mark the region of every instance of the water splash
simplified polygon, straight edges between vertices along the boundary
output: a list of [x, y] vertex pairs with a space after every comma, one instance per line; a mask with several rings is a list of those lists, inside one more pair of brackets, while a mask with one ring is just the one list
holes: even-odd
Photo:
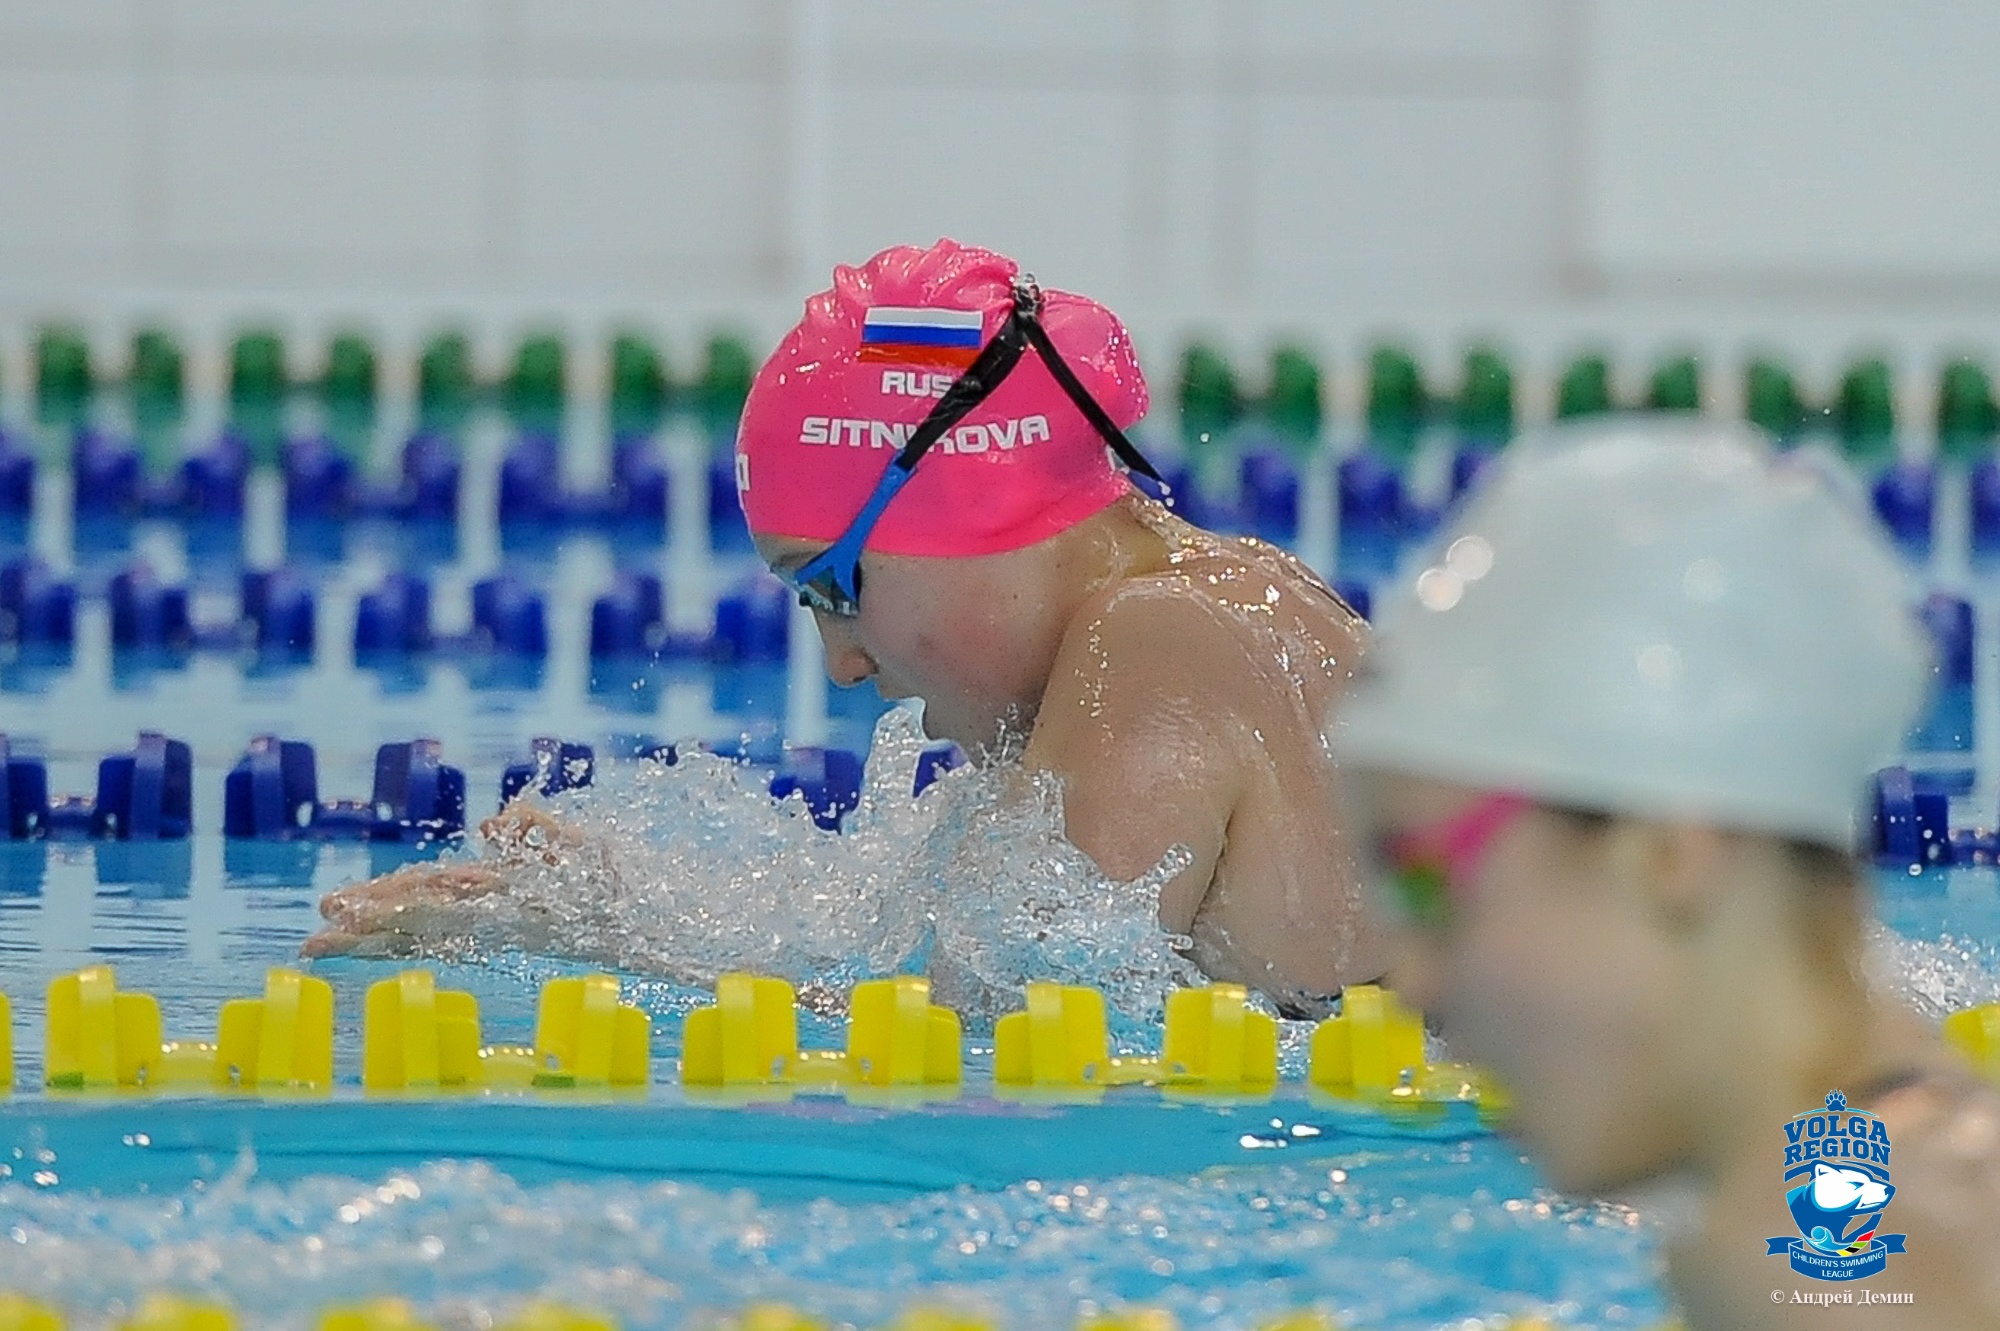
[[1345, 1324], [1404, 1331], [1508, 1313], [1540, 1313], [1574, 1327], [1651, 1327], [1667, 1313], [1653, 1278], [1655, 1236], [1638, 1212], [1546, 1193], [1507, 1151], [1482, 1143], [1379, 1143], [1311, 1163], [1238, 1167], [1190, 1177], [1023, 1181], [1000, 1191], [957, 1190], [880, 1204], [762, 1203], [750, 1193], [618, 1180], [527, 1187], [485, 1162], [438, 1162], [368, 1180], [324, 1176], [278, 1185], [235, 1171], [200, 1191], [106, 1197], [0, 1184], [0, 1286], [54, 1301], [88, 1324], [115, 1323], [144, 1293], [165, 1288], [226, 1300], [257, 1327], [304, 1327], [326, 1305], [398, 1292], [450, 1328], [486, 1327], [535, 1297], [604, 1310], [633, 1330], [703, 1324], [758, 1298], [791, 1300], [837, 1323], [880, 1327], [917, 1299], [984, 1311], [1004, 1327], [1068, 1326], [1086, 1312], [1133, 1301], [1165, 1305], [1199, 1331], [1252, 1327], [1298, 1307], [1319, 1305]]
[[900, 972], [928, 972], [938, 1000], [958, 1009], [977, 1031], [1019, 1005], [1026, 981], [1044, 979], [1098, 986], [1125, 1030], [1157, 1029], [1167, 991], [1202, 979], [1178, 949], [1187, 943], [1157, 925], [1159, 891], [1188, 861], [1177, 846], [1152, 871], [1128, 882], [1109, 878], [1065, 837], [1058, 779], [1004, 762], [954, 770], [913, 801], [909, 795], [925, 740], [913, 715], [896, 708], [879, 721], [858, 806], [837, 836], [815, 827], [800, 797], [774, 806], [758, 771], [696, 751], [674, 765], [629, 764], [603, 771], [595, 787], [563, 794], [548, 806], [575, 835], [532, 834], [520, 862], [481, 861], [499, 868], [501, 888], [438, 919], [429, 950], [460, 959], [509, 948], [573, 957], [705, 986], [724, 971], [753, 970], [801, 981], [803, 999], [822, 1011], [855, 979]]
[[2000, 947], [1990, 941], [1972, 941], [1946, 933], [1933, 940], [1911, 938], [1872, 921], [1867, 929], [1865, 963], [1872, 982], [1902, 998], [1924, 1018], [1935, 1023], [1954, 1012], [1980, 1004], [2000, 1002]]

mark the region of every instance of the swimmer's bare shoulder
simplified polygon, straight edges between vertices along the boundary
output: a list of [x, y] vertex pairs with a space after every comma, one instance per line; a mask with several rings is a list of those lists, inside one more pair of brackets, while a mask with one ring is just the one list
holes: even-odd
[[1127, 877], [1149, 870], [1171, 844], [1186, 846], [1193, 862], [1162, 894], [1162, 924], [1175, 931], [1188, 931], [1225, 851], [1229, 828], [1254, 780], [1289, 746], [1300, 764], [1322, 762], [1317, 725], [1363, 647], [1366, 627], [1303, 566], [1262, 543], [1230, 540], [1188, 530], [1163, 563], [1116, 582], [1076, 618], [1062, 644], [1026, 755], [1029, 765], [1053, 770], [1066, 779], [1065, 809], [1072, 838], [1108, 872]]
[[1053, 771], [1064, 779], [1066, 824], [1070, 838], [1111, 875], [1127, 879], [1151, 870], [1171, 846], [1184, 846], [1193, 860], [1162, 894], [1162, 923], [1184, 932], [1213, 876], [1240, 788], [1238, 718], [1219, 698], [1221, 676], [1240, 673], [1218, 665], [1218, 657], [1233, 648], [1215, 605], [1177, 592], [1167, 580], [1144, 576], [1125, 580], [1085, 607], [1064, 635], [1024, 757], [1026, 766]]

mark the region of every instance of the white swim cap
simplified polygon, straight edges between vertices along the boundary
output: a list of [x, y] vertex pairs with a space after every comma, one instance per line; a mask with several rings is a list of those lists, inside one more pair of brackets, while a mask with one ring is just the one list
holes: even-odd
[[1749, 427], [1656, 418], [1614, 418], [1554, 431], [1510, 450], [1415, 578], [1389, 599], [1366, 677], [1334, 726], [1333, 747], [1342, 765], [1396, 771], [1605, 811], [1690, 818], [1850, 848], [1866, 778], [1898, 748], [1927, 689], [1931, 655], [1916, 626], [1907, 576], [1886, 542], [1807, 456], [1776, 456]]

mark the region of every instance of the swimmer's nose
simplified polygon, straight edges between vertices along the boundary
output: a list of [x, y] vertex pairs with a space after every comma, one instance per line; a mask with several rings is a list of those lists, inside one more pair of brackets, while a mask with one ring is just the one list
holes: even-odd
[[823, 625], [822, 634], [826, 672], [833, 683], [841, 687], [852, 687], [874, 676], [877, 672], [876, 663], [862, 648], [844, 633], [839, 631], [826, 631]]

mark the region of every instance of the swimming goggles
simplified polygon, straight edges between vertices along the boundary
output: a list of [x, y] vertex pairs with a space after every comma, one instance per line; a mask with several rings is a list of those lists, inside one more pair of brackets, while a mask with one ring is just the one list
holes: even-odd
[[1125, 466], [1163, 485], [1161, 476], [1093, 398], [1059, 354], [1041, 321], [1043, 294], [1031, 276], [1024, 275], [1013, 283], [1013, 310], [969, 367], [954, 381], [892, 460], [856, 517], [831, 546], [788, 575], [780, 575], [806, 608], [843, 619], [859, 616], [860, 560], [866, 541], [885, 510], [908, 481], [918, 461], [954, 426], [998, 389], [1032, 346], [1057, 383]]
[[1488, 794], [1454, 816], [1391, 837], [1382, 850], [1392, 895], [1410, 922], [1428, 929], [1441, 928], [1451, 920], [1453, 899], [1465, 897], [1495, 839], [1522, 814], [1535, 807], [1534, 801], [1515, 793]]

